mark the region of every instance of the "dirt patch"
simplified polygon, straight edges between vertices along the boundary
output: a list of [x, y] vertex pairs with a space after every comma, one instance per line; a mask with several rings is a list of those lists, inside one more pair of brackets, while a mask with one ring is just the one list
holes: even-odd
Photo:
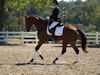
[[[35, 49], [34, 51], [36, 45], [31, 45], [27, 44], [29, 45], [19, 46], [0, 46], [0, 75], [100, 75], [100, 48], [88, 48], [89, 52], [90, 53], [86, 54], [81, 50], [81, 48], [79, 48], [80, 50], [80, 63], [73, 65], [72, 63], [75, 59], [76, 55], [73, 49], [70, 47], [67, 48], [67, 52], [56, 62], [56, 65], [52, 64], [52, 62], [61, 52], [61, 47], [59, 46], [57, 47], [53, 45], [50, 45], [46, 44], [41, 47], [39, 52], [40, 52], [42, 56], [43, 54], [44, 60], [41, 60], [38, 55], [39, 54], [32, 55], [35, 53]], [[34, 63], [32, 64], [23, 64], [29, 62], [33, 56], [34, 58]], [[22, 64], [20, 65], [15, 65], [17, 64]], [[34, 64], [35, 63], [37, 64]]]

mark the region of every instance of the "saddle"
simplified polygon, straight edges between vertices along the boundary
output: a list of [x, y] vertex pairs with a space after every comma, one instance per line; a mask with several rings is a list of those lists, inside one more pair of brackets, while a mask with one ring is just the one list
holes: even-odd
[[63, 24], [57, 21], [49, 21], [47, 27], [47, 34], [53, 36], [61, 36], [63, 33], [63, 26], [64, 28]]

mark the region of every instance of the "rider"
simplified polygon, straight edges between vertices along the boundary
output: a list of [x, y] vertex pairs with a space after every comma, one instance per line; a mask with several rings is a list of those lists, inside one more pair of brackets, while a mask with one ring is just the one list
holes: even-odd
[[56, 25], [60, 24], [60, 18], [58, 18], [59, 13], [59, 9], [58, 2], [57, 0], [53, 0], [53, 7], [52, 5], [53, 9], [52, 14], [51, 14], [49, 22], [49, 30], [52, 34], [53, 36], [54, 34], [54, 32]]
[[53, 0], [53, 4], [52, 9], [53, 7], [52, 16], [51, 14], [50, 19], [55, 20], [53, 21], [57, 21], [59, 12], [59, 9], [57, 0]]

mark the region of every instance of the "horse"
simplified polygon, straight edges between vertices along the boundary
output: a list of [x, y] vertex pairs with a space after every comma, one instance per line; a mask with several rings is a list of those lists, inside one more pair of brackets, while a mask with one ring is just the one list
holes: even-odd
[[[77, 56], [77, 60], [75, 61], [76, 63], [79, 62], [79, 50], [76, 45], [77, 40], [80, 38], [81, 40], [81, 45], [83, 52], [88, 53], [87, 46], [87, 38], [85, 34], [80, 30], [73, 26], [73, 24], [69, 23], [67, 23], [62, 26], [64, 26], [63, 30], [63, 34], [60, 36], [56, 37], [56, 40], [62, 40], [62, 51], [60, 55], [53, 60], [54, 65], [58, 59], [64, 54], [66, 53], [67, 44], [70, 44], [73, 49], [74, 49]], [[48, 41], [49, 35], [47, 33], [48, 20], [42, 18], [38, 16], [28, 16], [30, 17], [25, 16], [26, 28], [27, 31], [30, 31], [31, 28], [33, 24], [34, 24], [37, 30], [37, 35], [39, 40], [37, 46], [36, 45], [35, 50], [39, 55], [42, 60], [44, 59], [42, 55], [39, 53], [39, 50], [42, 45], [43, 44]], [[34, 61], [34, 58], [33, 58], [28, 62], [31, 63]]]

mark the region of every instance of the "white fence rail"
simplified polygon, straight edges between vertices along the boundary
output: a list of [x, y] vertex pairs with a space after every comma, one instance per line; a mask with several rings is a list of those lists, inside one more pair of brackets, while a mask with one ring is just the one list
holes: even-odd
[[[5, 42], [7, 44], [16, 44], [16, 43], [20, 44], [24, 44], [26, 42], [33, 43], [37, 43], [38, 41], [36, 33], [38, 32], [0, 32], [0, 42]], [[86, 33], [86, 34], [88, 41], [88, 45], [93, 45], [100, 44], [100, 33], [98, 32], [94, 33]]]
[[88, 40], [88, 44], [100, 44], [100, 32], [95, 32], [97, 33], [86, 33], [87, 38]]
[[25, 42], [36, 43], [38, 42], [37, 35], [36, 37], [36, 32], [0, 32], [0, 42], [5, 42], [7, 44], [24, 44]]

